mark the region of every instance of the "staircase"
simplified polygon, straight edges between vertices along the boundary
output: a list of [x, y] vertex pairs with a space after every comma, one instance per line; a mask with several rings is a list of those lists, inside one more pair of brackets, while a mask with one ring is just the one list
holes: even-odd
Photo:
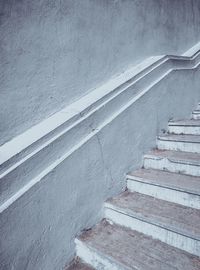
[[105, 219], [93, 228], [83, 233], [76, 241], [77, 256], [89, 266], [77, 263], [69, 269], [91, 269], [122, 270], [128, 269], [139, 270], [200, 270], [200, 104], [197, 109], [192, 113], [192, 119], [188, 120], [170, 121], [168, 125], [168, 133], [157, 137], [157, 148], [144, 156], [142, 168], [127, 174], [127, 190], [121, 194], [108, 200], [104, 206], [104, 211]]

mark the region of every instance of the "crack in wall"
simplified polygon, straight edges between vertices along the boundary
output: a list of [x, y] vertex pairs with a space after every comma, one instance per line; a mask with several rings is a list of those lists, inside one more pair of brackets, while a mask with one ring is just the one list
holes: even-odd
[[[105, 174], [105, 177], [109, 177], [111, 179], [111, 183], [110, 183], [108, 188], [109, 190], [112, 189], [113, 185], [114, 185], [114, 181], [111, 170], [107, 165], [107, 163], [106, 163], [104, 154], [103, 150], [103, 146], [101, 142], [100, 138], [98, 134], [98, 132], [94, 135], [96, 136], [100, 151], [102, 161]], [[100, 130], [98, 128], [94, 128], [92, 124], [89, 125], [92, 131], [92, 132]]]

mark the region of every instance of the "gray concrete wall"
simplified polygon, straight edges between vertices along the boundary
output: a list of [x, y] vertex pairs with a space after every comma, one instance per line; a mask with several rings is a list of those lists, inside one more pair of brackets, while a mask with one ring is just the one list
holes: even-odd
[[[0, 219], [1, 244], [0, 249], [0, 270], [59, 270], [72, 259], [75, 253], [74, 237], [83, 229], [88, 228], [97, 222], [101, 217], [102, 206], [105, 199], [125, 189], [125, 173], [141, 165], [142, 155], [151, 148], [155, 146], [157, 132], [167, 126], [167, 121], [171, 118], [182, 118], [189, 116], [200, 97], [199, 87], [200, 83], [200, 68], [192, 70], [173, 71], [110, 123], [47, 175], [44, 179], [34, 186], [1, 214]], [[90, 127], [95, 119], [91, 119], [86, 125]]]
[[82, 96], [92, 89], [100, 85], [113, 75], [120, 73], [128, 67], [142, 60], [148, 56], [162, 54], [180, 54], [200, 40], [200, 0], [194, 0], [56, 0], [0, 0], [0, 60], [1, 64], [0, 69], [0, 131], [1, 135], [0, 144], [4, 143], [46, 117]]
[[[180, 54], [200, 40], [200, 2], [189, 0], [118, 0], [75, 0], [61, 1], [1, 0], [0, 5], [1, 12], [0, 23], [1, 49], [0, 53], [1, 61], [0, 120], [1, 144], [58, 110], [82, 96], [111, 77], [149, 56], [157, 54]], [[80, 231], [93, 225], [101, 218], [102, 205], [105, 199], [125, 189], [125, 173], [141, 165], [142, 154], [155, 145], [156, 135], [161, 128], [166, 128], [167, 121], [173, 116], [182, 118], [189, 115], [193, 107], [200, 97], [199, 87], [200, 81], [199, 69], [174, 71], [166, 77], [84, 144], [8, 207], [0, 215], [0, 270], [59, 270], [72, 259], [75, 253], [74, 238]], [[86, 121], [86, 129], [91, 128], [96, 121], [95, 116]], [[24, 174], [28, 173], [25, 167]]]

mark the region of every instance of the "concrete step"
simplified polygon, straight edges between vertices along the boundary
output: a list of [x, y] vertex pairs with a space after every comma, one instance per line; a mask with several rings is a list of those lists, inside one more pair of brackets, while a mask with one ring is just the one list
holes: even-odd
[[165, 170], [165, 171], [181, 173], [196, 176], [200, 176], [200, 154], [186, 152], [178, 151], [156, 150], [158, 149], [152, 151], [148, 154], [144, 155], [143, 166], [147, 169], [152, 169]]
[[102, 222], [89, 231], [85, 232], [80, 238], [76, 239], [76, 247], [78, 256], [98, 270], [176, 270], [200, 270], [200, 258], [166, 244], [158, 240], [152, 239], [151, 237], [130, 229], [116, 225], [112, 225], [105, 221]]
[[189, 119], [190, 120], [186, 120], [170, 121], [168, 124], [168, 129], [170, 133], [179, 134], [187, 134], [196, 135], [200, 135], [200, 118], [199, 120]]
[[194, 110], [192, 113], [192, 118], [197, 120], [200, 119], [200, 109], [196, 109], [198, 110]]
[[133, 193], [126, 191], [116, 197], [112, 198], [105, 203], [105, 218], [119, 225], [128, 227], [132, 229], [151, 236], [177, 248], [184, 250], [194, 255], [200, 256], [200, 210], [195, 209], [162, 200], [149, 196], [134, 192]]
[[87, 264], [86, 264], [83, 262], [78, 258], [76, 258], [72, 264], [66, 268], [64, 269], [67, 270], [94, 270], [94, 268], [93, 268]]
[[185, 151], [186, 152], [200, 153], [200, 136], [196, 135], [180, 135], [168, 134], [166, 135], [158, 136], [157, 141], [157, 145], [158, 149], [167, 150]]
[[133, 192], [137, 192], [151, 196], [164, 200], [195, 208], [200, 210], [200, 177], [185, 175], [158, 170], [146, 169], [139, 169], [139, 170], [131, 172], [127, 174], [127, 188]]

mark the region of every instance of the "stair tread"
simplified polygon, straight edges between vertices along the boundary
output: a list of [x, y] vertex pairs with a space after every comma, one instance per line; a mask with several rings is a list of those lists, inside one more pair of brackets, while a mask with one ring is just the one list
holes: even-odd
[[79, 239], [85, 244], [92, 249], [108, 259], [118, 263], [122, 266], [122, 269], [145, 270], [192, 270], [196, 270], [200, 269], [200, 258], [178, 249], [138, 232], [116, 225], [111, 225], [105, 221], [102, 222], [89, 231], [85, 232]]
[[182, 142], [196, 143], [200, 143], [200, 135], [185, 135], [169, 134], [165, 134], [167, 135], [162, 135], [158, 136], [158, 139], [161, 140], [169, 141]]
[[200, 210], [188, 207], [178, 204], [162, 200], [146, 195], [135, 192], [126, 191], [121, 194], [108, 200], [106, 203], [106, 207], [110, 207], [121, 211], [126, 214], [131, 215], [151, 223], [186, 236], [200, 241]]
[[148, 169], [141, 169], [128, 173], [127, 177], [131, 180], [131, 179], [140, 181], [144, 183], [156, 185], [185, 192], [191, 193], [200, 196], [200, 177], [192, 176], [169, 172], [160, 170]]
[[184, 119], [182, 120], [171, 121], [167, 124], [170, 126], [192, 126], [197, 127], [195, 126], [200, 126], [200, 119], [194, 120], [196, 119]]
[[179, 163], [189, 164], [193, 165], [200, 166], [200, 154], [196, 153], [194, 153], [181, 151], [163, 150], [155, 149], [151, 151], [147, 154], [143, 156], [146, 158], [152, 158], [159, 159], [166, 158], [172, 162]]

